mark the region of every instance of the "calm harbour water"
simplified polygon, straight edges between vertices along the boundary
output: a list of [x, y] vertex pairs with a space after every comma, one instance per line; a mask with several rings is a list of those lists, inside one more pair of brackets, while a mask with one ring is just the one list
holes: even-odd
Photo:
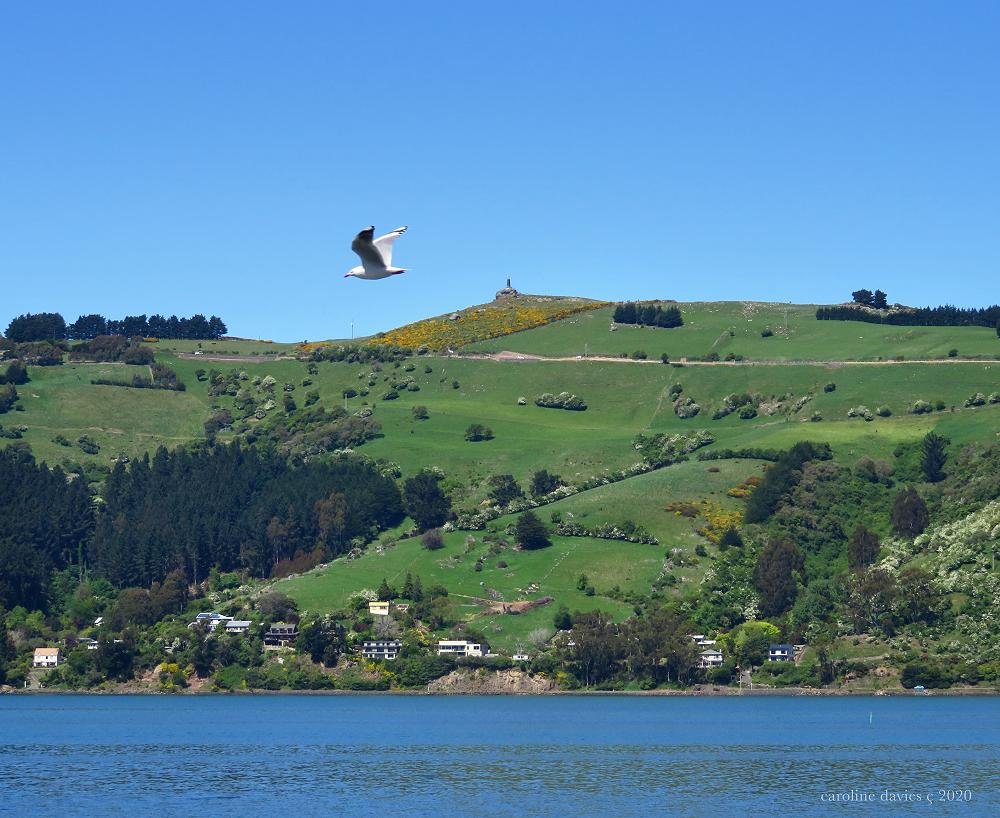
[[[128, 696], [25, 695], [0, 697], [0, 814], [74, 816], [380, 816], [680, 816], [865, 815], [999, 816], [1000, 812], [1000, 698], [926, 696], [859, 698], [767, 697], [738, 698], [559, 696], [538, 697], [306, 696]], [[851, 800], [830, 802], [831, 793]]]

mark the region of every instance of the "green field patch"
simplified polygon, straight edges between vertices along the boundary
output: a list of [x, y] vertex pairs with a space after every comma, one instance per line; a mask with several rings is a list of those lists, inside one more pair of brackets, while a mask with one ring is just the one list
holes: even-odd
[[[503, 350], [549, 356], [602, 355], [629, 355], [641, 349], [654, 359], [665, 353], [673, 360], [685, 357], [703, 357], [715, 351], [723, 359], [730, 353], [754, 360], [796, 361], [861, 360], [890, 359], [900, 355], [912, 359], [945, 358], [953, 348], [962, 356], [1000, 356], [1000, 344], [994, 331], [983, 327], [901, 327], [849, 321], [818, 321], [815, 317], [816, 306], [761, 302], [695, 302], [677, 304], [686, 323], [675, 329], [646, 328], [621, 324], [612, 332], [613, 306], [564, 319], [559, 322], [496, 339], [471, 344], [467, 349], [494, 352]], [[763, 331], [770, 330], [773, 335], [763, 338]]]

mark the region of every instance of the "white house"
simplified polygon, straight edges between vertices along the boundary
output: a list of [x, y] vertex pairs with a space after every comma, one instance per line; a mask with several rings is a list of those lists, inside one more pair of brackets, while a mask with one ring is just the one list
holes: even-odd
[[197, 614], [194, 622], [190, 623], [188, 627], [192, 628], [199, 625], [206, 627], [213, 632], [221, 623], [233, 621], [233, 617], [222, 615], [216, 612], [202, 612]]
[[40, 668], [52, 668], [58, 666], [60, 659], [60, 650], [56, 647], [38, 647], [34, 652], [33, 667]]
[[77, 640], [77, 645], [84, 647], [88, 650], [97, 650], [99, 646], [97, 640], [89, 637], [79, 637]]
[[399, 640], [376, 640], [374, 641], [365, 641], [362, 645], [362, 654], [366, 659], [382, 661], [390, 661], [395, 659], [399, 654], [402, 644]]
[[237, 620], [233, 619], [225, 623], [225, 632], [228, 634], [242, 635], [247, 633], [251, 625], [251, 621], [247, 620]]
[[768, 657], [769, 661], [794, 661], [795, 649], [793, 645], [789, 644], [770, 644]]
[[707, 637], [702, 634], [692, 634], [690, 637], [696, 645], [703, 647], [709, 647], [717, 645], [717, 640], [705, 638]]
[[474, 643], [468, 640], [441, 640], [438, 644], [437, 655], [448, 655], [469, 657], [474, 656], [481, 657], [489, 654], [489, 646], [484, 643]]
[[530, 660], [530, 657], [527, 653], [514, 653], [512, 657], [512, 661], [519, 662], [525, 662]]
[[723, 663], [723, 655], [721, 651], [713, 649], [709, 649], [701, 652], [699, 662], [699, 667], [704, 668], [720, 667]]

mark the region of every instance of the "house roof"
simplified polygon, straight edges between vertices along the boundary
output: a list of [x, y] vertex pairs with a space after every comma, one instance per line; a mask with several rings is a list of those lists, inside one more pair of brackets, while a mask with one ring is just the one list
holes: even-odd
[[245, 628], [249, 627], [251, 625], [251, 621], [247, 620], [230, 620], [226, 625], [227, 628], [234, 628], [238, 627]]
[[794, 652], [794, 647], [790, 644], [781, 643], [783, 644], [771, 644], [769, 648], [770, 652]]
[[59, 647], [40, 647], [35, 649], [34, 654], [36, 657], [45, 656], [57, 656], [59, 653]]

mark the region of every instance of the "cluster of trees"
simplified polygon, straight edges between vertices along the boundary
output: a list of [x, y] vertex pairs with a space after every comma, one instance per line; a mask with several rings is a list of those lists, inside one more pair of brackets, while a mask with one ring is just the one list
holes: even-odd
[[30, 454], [16, 447], [0, 449], [0, 607], [10, 609], [20, 604], [28, 609], [46, 610], [53, 572], [82, 562], [85, 545], [93, 527], [92, 498], [81, 480], [67, 480], [67, 475], [60, 468], [51, 469], [36, 463]]
[[202, 340], [217, 339], [226, 334], [227, 326], [217, 315], [206, 318], [203, 314], [196, 314], [190, 318], [166, 317], [157, 314], [151, 315], [126, 316], [121, 319], [110, 319], [98, 314], [83, 315], [69, 325], [59, 313], [29, 313], [18, 316], [11, 320], [6, 331], [6, 337], [13, 342], [27, 342], [64, 339], [89, 340], [104, 335]]
[[17, 342], [4, 338], [0, 338], [0, 352], [11, 358], [19, 359], [24, 365], [39, 366], [48, 366], [61, 365], [67, 345], [65, 341], [53, 342], [45, 341], [23, 342]]
[[129, 380], [120, 380], [104, 378], [93, 378], [90, 382], [95, 385], [106, 385], [146, 389], [162, 389], [172, 391], [186, 391], [186, 385], [180, 381], [175, 371], [164, 364], [151, 362], [148, 367], [152, 378], [148, 380], [142, 375], [137, 373]]
[[613, 322], [620, 324], [627, 324], [666, 328], [675, 328], [683, 325], [683, 319], [679, 308], [675, 306], [669, 306], [665, 309], [658, 304], [644, 304], [637, 302], [624, 302], [617, 305], [613, 314]]
[[604, 612], [575, 613], [572, 617], [571, 641], [575, 644], [565, 652], [570, 670], [582, 685], [603, 686], [618, 680], [637, 680], [650, 687], [665, 683], [687, 683], [698, 677], [698, 649], [689, 636], [694, 627], [688, 618], [674, 606], [663, 606], [646, 610], [643, 616], [616, 623]]
[[775, 510], [782, 499], [797, 483], [801, 476], [801, 468], [807, 462], [813, 460], [829, 460], [832, 456], [829, 445], [824, 443], [816, 444], [808, 442], [799, 442], [783, 454], [765, 474], [763, 479], [748, 499], [745, 517], [746, 523], [754, 523], [766, 521]]
[[294, 467], [276, 453], [230, 445], [192, 451], [159, 449], [155, 455], [114, 467], [105, 484], [104, 499], [87, 552], [92, 568], [115, 584], [147, 586], [179, 568], [193, 583], [203, 580], [212, 566], [224, 571], [239, 569], [265, 578], [279, 562], [319, 549], [326, 559], [349, 550], [353, 538], [369, 539], [379, 530], [399, 523], [404, 514], [397, 484], [368, 463], [346, 458], [330, 462], [311, 461]]
[[[701, 627], [730, 627], [741, 620], [737, 598], [729, 596], [731, 589], [749, 581], [757, 595], [759, 615], [783, 621], [788, 632], [801, 636], [806, 628], [833, 622], [838, 616], [853, 622], [857, 633], [878, 629], [887, 635], [910, 623], [934, 624], [943, 614], [929, 577], [913, 566], [895, 574], [878, 565], [881, 546], [879, 532], [912, 539], [925, 531], [931, 519], [927, 503], [913, 485], [896, 486], [894, 482], [942, 482], [945, 488], [934, 491], [947, 497], [953, 480], [968, 486], [967, 472], [982, 474], [981, 464], [957, 463], [950, 479], [945, 470], [948, 440], [932, 432], [919, 442], [896, 448], [896, 465], [863, 457], [852, 470], [830, 461], [828, 448], [800, 442], [774, 462], [748, 500], [744, 521], [761, 525], [760, 548], [754, 555], [734, 541], [722, 549], [713, 582], [697, 616]], [[985, 478], [979, 500], [1000, 496], [1000, 479]]]
[[50, 340], [61, 340], [66, 338], [66, 322], [59, 313], [44, 313], [32, 314], [19, 315], [11, 320], [5, 332], [5, 337], [10, 341], [17, 343]]
[[341, 344], [343, 345], [315, 347], [310, 354], [310, 360], [314, 362], [330, 361], [335, 362], [362, 363], [392, 363], [401, 361], [411, 355], [411, 350], [387, 344]]
[[167, 317], [158, 314], [150, 315], [127, 316], [119, 320], [109, 319], [97, 314], [83, 315], [67, 327], [67, 336], [72, 339], [91, 339], [101, 335], [118, 335], [128, 337], [151, 337], [169, 339], [212, 340], [220, 338], [226, 334], [227, 328], [224, 322], [217, 316], [206, 317], [200, 313], [187, 318], [174, 315]]
[[860, 305], [844, 305], [842, 306], [826, 306], [817, 308], [816, 319], [822, 320], [858, 321], [903, 326], [981, 326], [993, 328], [1000, 326], [1000, 304], [984, 308], [961, 308], [950, 305], [918, 308], [897, 308], [885, 313], [871, 311]]
[[150, 365], [154, 360], [154, 352], [150, 347], [134, 342], [132, 338], [119, 335], [98, 335], [92, 339], [73, 346], [70, 350], [69, 357], [70, 361], [113, 362], [119, 362], [135, 365]]
[[876, 309], [886, 309], [888, 306], [886, 293], [879, 289], [872, 291], [865, 289], [860, 289], [852, 292], [852, 301], [856, 304], [869, 307]]

